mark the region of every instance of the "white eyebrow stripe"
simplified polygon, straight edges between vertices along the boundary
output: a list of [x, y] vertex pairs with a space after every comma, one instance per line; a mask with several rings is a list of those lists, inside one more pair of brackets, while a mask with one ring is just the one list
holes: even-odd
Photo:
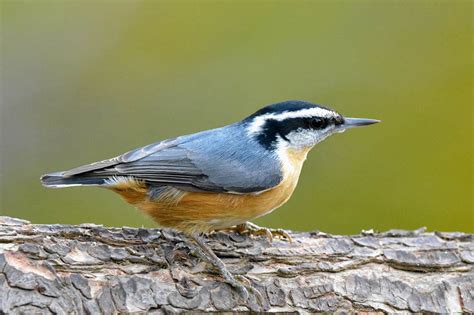
[[290, 111], [284, 112], [277, 114], [272, 113], [259, 116], [255, 117], [250, 124], [247, 129], [249, 134], [254, 134], [260, 132], [266, 120], [271, 119], [275, 120], [280, 121], [291, 118], [298, 118], [318, 116], [321, 117], [333, 117], [338, 114], [334, 111], [318, 107], [310, 108], [295, 111]]

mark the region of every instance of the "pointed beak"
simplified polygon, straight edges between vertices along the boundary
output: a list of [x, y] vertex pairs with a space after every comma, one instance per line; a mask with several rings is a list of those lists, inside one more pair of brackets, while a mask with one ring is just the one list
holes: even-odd
[[361, 118], [344, 118], [344, 123], [340, 126], [344, 129], [347, 129], [357, 127], [365, 126], [377, 123], [381, 122], [380, 121], [380, 120]]

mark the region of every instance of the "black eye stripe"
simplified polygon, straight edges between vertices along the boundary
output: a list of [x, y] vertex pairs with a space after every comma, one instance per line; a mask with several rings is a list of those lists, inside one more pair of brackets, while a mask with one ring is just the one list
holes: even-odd
[[323, 118], [317, 117], [313, 118], [310, 118], [308, 124], [310, 128], [315, 129], [322, 129], [326, 127], [327, 125], [327, 120]]
[[317, 117], [300, 117], [296, 118], [288, 118], [280, 121], [273, 119], [267, 119], [262, 127], [261, 131], [259, 133], [256, 137], [257, 141], [264, 146], [268, 148], [272, 148], [275, 147], [276, 141], [278, 136], [287, 141], [289, 141], [287, 135], [292, 132], [301, 129], [319, 130], [324, 129], [333, 121], [329, 118]]

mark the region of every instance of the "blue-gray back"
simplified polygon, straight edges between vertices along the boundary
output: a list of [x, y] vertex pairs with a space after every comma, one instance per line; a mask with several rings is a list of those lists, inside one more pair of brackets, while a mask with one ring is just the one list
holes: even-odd
[[65, 172], [65, 176], [104, 178], [115, 176], [130, 176], [138, 179], [152, 186], [174, 186], [184, 190], [196, 191], [246, 193], [259, 192], [273, 187], [279, 184], [282, 178], [279, 162], [275, 153], [267, 150], [256, 141], [247, 135], [242, 122], [232, 125], [166, 140], [131, 151], [115, 158], [87, 165]]

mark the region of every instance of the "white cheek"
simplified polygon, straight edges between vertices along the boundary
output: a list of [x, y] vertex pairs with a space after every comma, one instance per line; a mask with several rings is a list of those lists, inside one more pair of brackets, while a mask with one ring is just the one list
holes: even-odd
[[288, 145], [292, 147], [299, 148], [313, 146], [327, 138], [331, 133], [329, 127], [321, 131], [305, 130], [301, 129], [290, 133], [286, 136], [290, 142]]

